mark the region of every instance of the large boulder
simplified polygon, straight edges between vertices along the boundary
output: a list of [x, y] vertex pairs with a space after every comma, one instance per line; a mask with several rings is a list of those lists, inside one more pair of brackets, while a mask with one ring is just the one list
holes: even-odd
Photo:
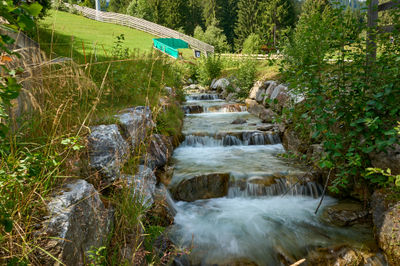
[[166, 165], [172, 154], [173, 150], [173, 146], [170, 138], [166, 136], [158, 134], [153, 134], [150, 139], [150, 144], [146, 154], [144, 157], [144, 164], [153, 169], [160, 168]]
[[283, 136], [282, 143], [286, 150], [296, 153], [302, 154], [306, 153], [308, 149], [308, 145], [301, 140], [298, 136], [293, 130], [288, 129], [284, 132]]
[[[42, 245], [47, 252], [66, 265], [86, 265], [90, 260], [88, 256], [88, 251], [97, 249], [103, 246], [106, 242], [111, 227], [113, 214], [111, 210], [106, 208], [100, 198], [99, 194], [92, 185], [83, 180], [76, 180], [64, 186], [47, 204], [49, 215], [43, 225], [43, 238], [47, 242]], [[54, 259], [44, 254], [43, 257], [42, 265], [59, 265]]]
[[249, 96], [249, 98], [258, 102], [262, 102], [263, 98], [264, 98], [265, 94], [266, 87], [263, 81], [257, 81], [255, 83], [250, 91]]
[[149, 107], [139, 106], [140, 107], [129, 108], [125, 110], [120, 114], [116, 116], [123, 131], [125, 137], [131, 144], [133, 149], [139, 146], [142, 141], [146, 138], [147, 132], [151, 130], [154, 125], [152, 118], [152, 113]]
[[375, 228], [375, 236], [378, 242], [379, 247], [385, 252], [388, 261], [390, 265], [397, 265], [400, 260], [400, 202], [394, 203], [390, 203], [387, 198], [387, 194], [382, 191], [376, 191], [373, 195], [371, 201], [372, 212], [373, 216], [373, 220]]
[[177, 200], [186, 201], [190, 202], [201, 199], [206, 199], [222, 197], [226, 196], [228, 192], [228, 187], [229, 183], [230, 175], [226, 173], [216, 173], [214, 174], [202, 175], [181, 181], [172, 191], [173, 197]]
[[112, 181], [120, 176], [120, 169], [128, 157], [129, 151], [129, 145], [123, 138], [118, 129], [117, 125], [113, 124], [114, 125], [103, 125], [91, 127], [91, 133], [88, 138], [88, 148], [90, 161], [89, 163], [89, 167], [103, 178], [108, 182]]
[[392, 174], [396, 175], [400, 174], [400, 145], [396, 144], [386, 150], [386, 152], [378, 152], [380, 153], [374, 152], [370, 153], [369, 156], [371, 160], [372, 165], [377, 168], [380, 168], [384, 170], [389, 169], [387, 168], [391, 169]]
[[210, 86], [211, 89], [220, 91], [224, 91], [230, 84], [229, 80], [225, 78], [222, 78], [217, 80], [211, 85], [213, 86]]
[[204, 111], [202, 106], [198, 105], [185, 105], [187, 106], [183, 106], [182, 109], [186, 115], [187, 114], [202, 113]]
[[263, 123], [271, 123], [277, 116], [277, 114], [270, 109], [266, 109], [265, 107], [260, 104], [257, 103], [257, 101], [249, 99], [246, 99], [245, 101], [248, 111], [249, 112], [257, 116], [261, 119]]
[[386, 265], [385, 259], [383, 257], [381, 253], [370, 252], [366, 250], [361, 250], [353, 248], [346, 246], [335, 246], [337, 247], [322, 248], [318, 248], [310, 252], [306, 258], [305, 263], [300, 265], [318, 266], [333, 265], [337, 266], [360, 265]]
[[347, 200], [347, 201], [338, 202], [338, 203], [331, 206], [326, 207], [321, 217], [325, 222], [339, 226], [346, 226], [355, 224], [360, 223], [364, 223], [369, 221], [368, 218], [369, 213], [368, 210], [364, 209], [361, 203], [355, 201], [351, 201]]

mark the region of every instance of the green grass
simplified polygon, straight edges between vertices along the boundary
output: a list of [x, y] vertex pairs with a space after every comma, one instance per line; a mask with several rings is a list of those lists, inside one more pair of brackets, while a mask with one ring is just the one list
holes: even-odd
[[[53, 52], [59, 55], [71, 57], [71, 50], [80, 54], [72, 54], [72, 58], [79, 61], [84, 60], [84, 53], [89, 62], [90, 55], [95, 51], [97, 56], [102, 57], [109, 57], [113, 46], [117, 36], [124, 34], [124, 46], [131, 50], [139, 50], [142, 52], [151, 51], [153, 35], [131, 28], [113, 24], [100, 22], [89, 19], [82, 16], [60, 11], [50, 10], [49, 15], [39, 22], [39, 41], [43, 49], [48, 52]], [[53, 29], [56, 34], [53, 38], [52, 45], [50, 41]], [[85, 53], [82, 51], [84, 46]]]

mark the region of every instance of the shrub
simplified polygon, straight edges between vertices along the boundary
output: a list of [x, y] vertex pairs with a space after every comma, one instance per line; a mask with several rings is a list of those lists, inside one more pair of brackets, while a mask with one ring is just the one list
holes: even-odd
[[198, 76], [199, 82], [203, 85], [210, 85], [213, 79], [217, 78], [221, 75], [222, 67], [222, 63], [219, 56], [215, 55], [211, 56], [205, 57], [202, 57], [199, 61]]
[[259, 54], [261, 50], [262, 41], [259, 35], [253, 33], [249, 35], [244, 42], [243, 45], [242, 53], [245, 54]]
[[[327, 6], [323, 8], [317, 6], [301, 16], [297, 27], [285, 50], [285, 58], [282, 71], [291, 87], [306, 95], [306, 103], [292, 110], [290, 117], [296, 129], [305, 135], [312, 136], [312, 142], [322, 142], [326, 154], [319, 162], [320, 167], [335, 170], [336, 177], [331, 180], [331, 190], [337, 192], [351, 187], [354, 183], [369, 179], [366, 169], [370, 167], [371, 163], [368, 154], [374, 151], [382, 151], [395, 143], [399, 143], [399, 139], [394, 128], [400, 113], [400, 75], [398, 69], [400, 57], [400, 42], [391, 42], [389, 37], [400, 38], [398, 29], [390, 34], [378, 34], [377, 39], [379, 46], [377, 60], [372, 64], [366, 64], [366, 43], [362, 35], [353, 34], [364, 27], [356, 17], [347, 12]], [[378, 181], [380, 185], [384, 185], [390, 178]], [[399, 18], [399, 9], [394, 11]], [[349, 32], [349, 26], [354, 28]], [[327, 58], [335, 60], [328, 62]]]

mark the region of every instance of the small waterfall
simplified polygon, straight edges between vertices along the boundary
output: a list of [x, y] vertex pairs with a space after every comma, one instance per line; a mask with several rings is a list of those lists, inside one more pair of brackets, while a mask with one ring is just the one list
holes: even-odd
[[[231, 135], [216, 136], [216, 138], [208, 136], [201, 136], [189, 135], [185, 137], [185, 141], [181, 143], [181, 147], [205, 147], [228, 146], [236, 146], [245, 145], [243, 146], [252, 145], [273, 145], [281, 143], [279, 136], [276, 134], [267, 133], [259, 132], [246, 132], [239, 136], [239, 137]], [[242, 137], [242, 139], [239, 138]]]
[[168, 189], [166, 189], [166, 199], [165, 199], [169, 210], [174, 217], [177, 214], [178, 210], [178, 208], [175, 202], [172, 198]]
[[222, 142], [223, 146], [232, 146], [243, 145], [243, 142], [241, 140], [234, 136], [228, 135], [227, 135], [223, 137]]
[[219, 99], [218, 94], [193, 94], [186, 96], [186, 100], [189, 101], [209, 100], [217, 100]]
[[281, 142], [280, 138], [278, 134], [259, 132], [244, 132], [242, 136], [243, 142], [247, 143], [249, 145], [261, 145], [276, 144], [280, 144]]
[[222, 146], [222, 140], [216, 139], [212, 137], [206, 136], [200, 136], [188, 135], [187, 137], [186, 135], [184, 142], [182, 142], [181, 147], [200, 147], [204, 146], [211, 147], [218, 146]]
[[239, 112], [243, 112], [247, 111], [247, 107], [245, 105], [237, 104], [224, 104], [226, 105], [212, 106], [211, 106], [204, 108], [204, 112], [215, 113], [228, 113]]
[[280, 179], [275, 179], [275, 183], [268, 186], [246, 182], [237, 182], [232, 185], [229, 189], [228, 196], [229, 198], [242, 197], [269, 196], [285, 195], [296, 196], [310, 196], [314, 198], [318, 198], [322, 193], [323, 189], [321, 185], [317, 183], [313, 182], [308, 182], [304, 184], [297, 183], [291, 184], [288, 180], [283, 178], [278, 178]]

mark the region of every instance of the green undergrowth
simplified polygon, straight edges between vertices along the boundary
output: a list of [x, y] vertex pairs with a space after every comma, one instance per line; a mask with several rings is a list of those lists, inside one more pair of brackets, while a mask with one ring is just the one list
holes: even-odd
[[[0, 264], [18, 265], [29, 264], [39, 265], [38, 253], [44, 253], [42, 245], [45, 236], [41, 236], [35, 233], [47, 212], [45, 203], [49, 198], [54, 190], [70, 179], [89, 179], [103, 194], [102, 201], [115, 208], [115, 229], [109, 237], [109, 246], [91, 251], [91, 257], [96, 265], [122, 265], [122, 256], [119, 251], [127, 247], [138, 253], [138, 257], [144, 257], [147, 253], [139, 253], [148, 232], [155, 225], [144, 222], [148, 217], [148, 209], [141, 206], [141, 198], [132, 197], [132, 188], [122, 181], [106, 186], [94, 178], [88, 178], [86, 170], [86, 138], [90, 131], [90, 125], [117, 123], [114, 115], [126, 108], [145, 105], [151, 108], [156, 126], [153, 133], [159, 133], [179, 139], [183, 115], [178, 105], [183, 99], [181, 84], [182, 67], [177, 65], [173, 60], [156, 52], [143, 52], [131, 49], [126, 35], [112, 36], [111, 32], [107, 33], [112, 40], [109, 50], [96, 60], [93, 53], [82, 54], [80, 50], [81, 46], [70, 45], [51, 50], [43, 45], [52, 41], [72, 37], [55, 31], [51, 34], [40, 35], [48, 29], [40, 28], [38, 37], [48, 57], [76, 55], [76, 61], [46, 62], [36, 61], [41, 67], [35, 67], [22, 61], [15, 59], [26, 71], [16, 76], [22, 85], [20, 102], [13, 101], [13, 107], [8, 110], [11, 115], [6, 124], [11, 129], [5, 137], [0, 140]], [[124, 167], [124, 173], [134, 175], [142, 155], [146, 153], [147, 148], [143, 146], [134, 152], [134, 156]], [[130, 235], [142, 240], [134, 243], [123, 241], [124, 237]], [[164, 86], [174, 87], [174, 95], [170, 96]], [[50, 52], [60, 52], [56, 55]]]
[[[314, 163], [324, 170], [332, 173], [330, 181], [330, 191], [340, 194], [352, 193], [355, 187], [365, 184], [370, 188], [400, 186], [400, 179], [385, 169], [373, 169], [370, 154], [382, 152], [400, 142], [399, 134], [396, 129], [400, 116], [400, 93], [399, 42], [392, 41], [399, 38], [399, 25], [395, 23], [395, 30], [391, 33], [379, 33], [374, 29], [370, 29], [376, 36], [378, 54], [376, 59], [368, 55], [373, 51], [366, 49], [366, 41], [365, 37], [366, 25], [347, 12], [327, 6], [320, 6], [316, 3], [316, 8], [309, 10], [302, 15], [296, 28], [288, 40], [284, 51], [285, 57], [282, 63], [282, 75], [293, 91], [306, 96], [306, 101], [286, 110], [286, 119], [301, 138], [308, 140], [308, 144], [319, 143], [323, 144], [324, 154]], [[400, 18], [399, 9], [393, 9], [393, 17]], [[335, 60], [329, 60], [334, 53]]]

